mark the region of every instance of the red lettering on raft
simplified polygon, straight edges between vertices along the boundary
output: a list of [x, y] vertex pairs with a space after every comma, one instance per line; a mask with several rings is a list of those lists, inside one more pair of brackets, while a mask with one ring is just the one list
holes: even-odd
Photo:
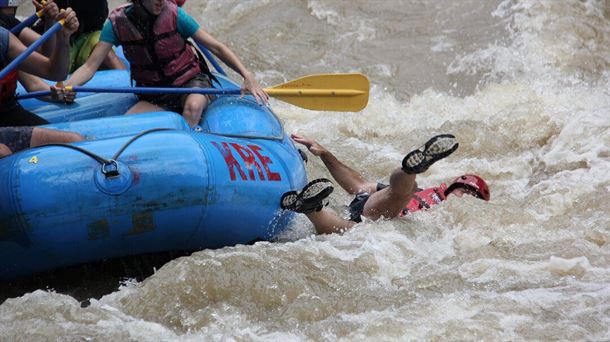
[[253, 165], [256, 166], [259, 176], [261, 180], [265, 180], [265, 179], [260, 166], [257, 162], [254, 155], [250, 149], [236, 143], [231, 143], [231, 146], [235, 149], [245, 162], [245, 165], [249, 172], [250, 180], [255, 180], [254, 170], [253, 169]]
[[[216, 142], [211, 142], [220, 152], [228, 168], [231, 181], [237, 180], [235, 169], [239, 174], [242, 180], [257, 180], [256, 175], [258, 174], [258, 180], [267, 181], [281, 181], [281, 173], [273, 172], [268, 166], [274, 163], [272, 159], [262, 153], [263, 149], [259, 146], [255, 145], [249, 145], [245, 146], [237, 143], [227, 143], [223, 142], [220, 144]], [[232, 149], [241, 157], [241, 161], [233, 155]], [[242, 164], [248, 171], [248, 175], [243, 171]], [[265, 173], [262, 172], [264, 168]], [[254, 169], [256, 168], [256, 174]]]
[[241, 167], [237, 161], [232, 154], [229, 145], [223, 141], [222, 146], [215, 142], [211, 142], [219, 151], [223, 157], [227, 166], [229, 170], [231, 180], [234, 181], [236, 180], [236, 177], [234, 169], [237, 168], [238, 171], [243, 180], [246, 180], [246, 176]]
[[281, 177], [279, 173], [271, 172], [269, 168], [268, 164], [272, 164], [273, 162], [269, 157], [265, 156], [259, 152], [263, 150], [258, 146], [254, 145], [248, 145], [249, 148], [254, 152], [261, 162], [267, 174], [268, 179], [271, 181], [280, 181]]

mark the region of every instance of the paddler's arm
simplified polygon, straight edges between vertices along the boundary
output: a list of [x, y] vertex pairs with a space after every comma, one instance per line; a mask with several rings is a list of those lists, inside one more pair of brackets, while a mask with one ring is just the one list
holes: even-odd
[[230, 67], [244, 78], [244, 82], [242, 86], [242, 94], [249, 93], [253, 95], [258, 103], [267, 103], [269, 98], [267, 94], [254, 77], [254, 74], [246, 68], [234, 52], [231, 50], [224, 44], [220, 42], [200, 27], [193, 35], [192, 38], [198, 43], [203, 45], [215, 55], [221, 59], [224, 63]]
[[112, 49], [112, 44], [105, 42], [99, 41], [96, 46], [87, 60], [82, 66], [78, 68], [64, 84], [67, 86], [69, 85], [74, 86], [82, 85], [91, 79], [102, 63], [108, 54]]
[[[66, 11], [59, 14], [57, 20], [65, 19], [65, 24], [56, 36], [56, 46], [50, 58], [48, 58], [36, 52], [34, 52], [29, 56], [20, 64], [19, 69], [24, 71], [50, 80], [59, 81], [63, 80], [66, 76], [68, 71], [69, 47], [69, 40], [70, 36], [78, 27], [78, 21], [74, 12], [69, 7]], [[21, 54], [26, 48], [16, 36], [10, 33], [10, 38], [8, 56], [12, 60]]]
[[[19, 71], [18, 76], [19, 81], [24, 87], [28, 92], [41, 91], [46, 91], [50, 90], [50, 86], [39, 77], [26, 73], [22, 71]], [[71, 92], [67, 92], [65, 98], [61, 97], [56, 93], [52, 93], [51, 95], [37, 98], [40, 100], [50, 102], [63, 102], [70, 103], [74, 102], [75, 93]]]
[[[32, 0], [32, 4], [35, 6], [35, 10], [38, 11], [42, 10], [43, 14], [41, 18], [43, 20], [45, 33], [49, 29], [56, 23], [55, 18], [59, 13], [59, 9], [56, 3], [52, 0], [47, 0], [44, 4], [40, 1]], [[55, 36], [53, 36], [42, 45], [40, 49], [41, 53], [47, 56], [51, 56], [53, 50], [55, 46], [56, 42]], [[38, 33], [28, 28], [25, 28], [20, 35], [20, 39], [23, 34], [29, 35], [35, 37], [34, 41], [40, 37]]]

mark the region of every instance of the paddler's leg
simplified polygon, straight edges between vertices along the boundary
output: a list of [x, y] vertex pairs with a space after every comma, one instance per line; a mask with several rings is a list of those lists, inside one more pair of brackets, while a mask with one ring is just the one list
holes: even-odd
[[327, 209], [322, 209], [322, 210], [309, 213], [305, 214], [308, 218], [313, 224], [317, 233], [319, 234], [323, 234], [342, 233], [354, 226], [357, 222], [350, 221], [339, 217], [333, 212]]
[[283, 194], [280, 200], [280, 207], [285, 210], [289, 210], [305, 214], [314, 225], [317, 233], [321, 234], [340, 233], [350, 228], [357, 223], [340, 218], [331, 211], [324, 208], [327, 197], [332, 193], [334, 189], [331, 182], [327, 179], [321, 178], [309, 182], [300, 192], [296, 191], [290, 191]]
[[362, 215], [370, 219], [375, 220], [382, 216], [385, 218], [392, 218], [397, 216], [410, 200], [416, 184], [416, 174], [408, 174], [399, 168], [394, 170], [390, 178], [390, 182], [389, 186], [371, 194], [364, 207]]
[[142, 100], [138, 102], [128, 110], [125, 114], [126, 115], [137, 114], [141, 113], [152, 112], [165, 111], [165, 109], [159, 106], [154, 104], [147, 101]]
[[369, 199], [365, 204], [362, 215], [370, 219], [375, 220], [383, 216], [385, 218], [392, 218], [398, 216], [400, 212], [409, 202], [416, 185], [415, 178], [417, 174], [425, 172], [429, 167], [437, 161], [447, 157], [457, 149], [459, 145], [455, 136], [448, 134], [442, 134], [434, 137], [427, 141], [425, 145], [407, 154], [402, 162], [402, 168], [394, 170], [390, 178], [390, 186], [371, 194]]
[[0, 143], [0, 158], [10, 155], [13, 152], [5, 145]]
[[57, 130], [34, 127], [32, 133], [30, 143], [30, 147], [35, 147], [47, 144], [54, 143], [68, 143], [80, 141], [84, 140], [84, 137], [78, 133], [61, 131]]
[[[209, 95], [197, 94], [188, 94], [188, 96], [182, 98], [182, 104], [183, 107], [182, 114], [184, 118], [191, 127], [199, 124], [203, 112], [213, 98]], [[186, 83], [183, 87], [188, 88], [211, 88], [212, 84], [210, 78], [204, 74], [198, 74]]]
[[207, 95], [197, 94], [189, 94], [186, 98], [183, 110], [182, 115], [189, 125], [191, 127], [198, 125], [201, 119], [202, 113], [207, 106], [209, 102]]

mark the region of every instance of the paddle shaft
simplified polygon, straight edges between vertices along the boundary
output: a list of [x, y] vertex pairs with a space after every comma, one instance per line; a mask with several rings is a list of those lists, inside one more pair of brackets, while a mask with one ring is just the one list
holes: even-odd
[[[215, 95], [240, 95], [240, 89], [226, 89], [204, 88], [175, 88], [153, 87], [124, 87], [114, 88], [92, 87], [87, 87], [75, 86], [73, 87], [66, 87], [66, 90], [70, 90], [76, 92], [108, 93], [127, 93], [150, 94], [190, 94], [194, 93], [198, 94]], [[51, 91], [37, 91], [18, 96], [18, 99], [26, 99], [36, 97], [47, 96], [51, 94]]]
[[23, 29], [35, 23], [42, 15], [42, 10], [40, 10], [24, 20], [22, 22], [11, 29], [10, 32], [16, 35]]
[[0, 72], [0, 79], [2, 79], [8, 75], [12, 71], [17, 68], [17, 66], [33, 53], [37, 48], [45, 42], [54, 34], [62, 28], [63, 21], [61, 21], [56, 23], [48, 30], [37, 40], [18, 56], [1, 71]]
[[[238, 89], [195, 88], [176, 88], [154, 87], [123, 87], [115, 88], [75, 86], [73, 87], [66, 87], [66, 90], [77, 92], [106, 93], [128, 93], [151, 94], [195, 94], [218, 95], [240, 95], [242, 90]], [[305, 97], [310, 96], [354, 96], [363, 94], [364, 92], [356, 90], [339, 90], [317, 89], [280, 89], [266, 88], [265, 91], [271, 96], [277, 95], [280, 96], [301, 96]], [[51, 95], [51, 91], [36, 91], [18, 96], [18, 100]]]

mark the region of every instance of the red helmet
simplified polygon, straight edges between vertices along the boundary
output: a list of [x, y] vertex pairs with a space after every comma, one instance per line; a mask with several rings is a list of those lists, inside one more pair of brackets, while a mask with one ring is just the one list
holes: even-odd
[[480, 176], [467, 174], [456, 178], [453, 183], [449, 186], [445, 192], [445, 195], [448, 195], [456, 189], [460, 188], [473, 195], [477, 197], [486, 201], [490, 201], [490, 192], [488, 186], [484, 180]]
[[180, 7], [182, 7], [186, 1], [187, 0], [173, 0], [173, 2], [174, 2]]

